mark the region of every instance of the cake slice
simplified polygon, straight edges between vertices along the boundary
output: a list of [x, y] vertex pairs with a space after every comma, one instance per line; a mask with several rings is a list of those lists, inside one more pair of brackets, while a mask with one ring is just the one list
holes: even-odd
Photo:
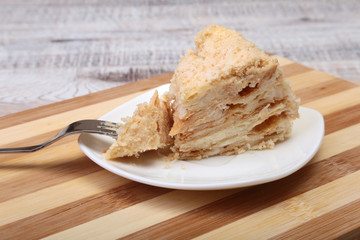
[[267, 54], [245, 39], [237, 32], [215, 25], [211, 25], [198, 33], [195, 39], [196, 49], [188, 51], [180, 62], [171, 81], [170, 91], [169, 95], [172, 101], [174, 123], [169, 134], [175, 139], [172, 149], [178, 159], [199, 159], [216, 155], [225, 155], [238, 154], [250, 149], [263, 149], [272, 148], [275, 142], [282, 141], [290, 135], [292, 122], [298, 115], [298, 108], [299, 104], [290, 88], [288, 83], [284, 80], [282, 71], [276, 58]]
[[169, 105], [165, 94], [161, 100], [156, 90], [149, 103], [143, 103], [138, 105], [137, 108], [132, 117], [130, 117], [123, 119], [124, 124], [117, 131], [118, 135], [117, 139], [104, 154], [107, 159], [112, 159], [127, 156], [139, 156], [139, 153], [150, 150], [155, 150], [170, 145], [173, 139], [169, 136], [169, 132], [172, 125], [172, 117]]
[[181, 60], [171, 80], [169, 94], [160, 99], [156, 93], [149, 103], [140, 104], [133, 117], [126, 119], [124, 126], [119, 129], [117, 140], [106, 153], [106, 158], [110, 159], [119, 157], [136, 155], [145, 151], [170, 146], [176, 159], [199, 159], [217, 155], [227, 155], [238, 154], [248, 150], [258, 150], [272, 148], [276, 142], [285, 140], [291, 133], [292, 121], [298, 117], [299, 102], [295, 97], [284, 77], [277, 60], [274, 56], [270, 56], [245, 39], [235, 31], [211, 24], [195, 36], [196, 49], [188, 51]]

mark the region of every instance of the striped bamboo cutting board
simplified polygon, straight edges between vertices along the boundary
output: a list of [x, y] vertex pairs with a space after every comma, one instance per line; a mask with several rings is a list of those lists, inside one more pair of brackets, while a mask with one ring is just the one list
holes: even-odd
[[[217, 239], [229, 238], [256, 239], [272, 238], [281, 239], [292, 238], [297, 239], [352, 238], [360, 235], [360, 86], [345, 81], [300, 65], [283, 58], [278, 58], [295, 92], [302, 100], [302, 105], [319, 110], [324, 115], [326, 130], [322, 146], [317, 154], [306, 166], [290, 176], [274, 182], [246, 188], [217, 191], [184, 191], [159, 188], [130, 181], [104, 170], [91, 161], [82, 153], [77, 145], [77, 136], [68, 137], [41, 151], [25, 154], [0, 154], [0, 239], [35, 239], [39, 238], [60, 239], [155, 239], [159, 238], [170, 239], [178, 238]], [[0, 118], [0, 146], [20, 146], [39, 143], [54, 135], [67, 124], [75, 120], [98, 117], [122, 103], [149, 89], [168, 82], [171, 74], [165, 75], [35, 109], [22, 112]]]

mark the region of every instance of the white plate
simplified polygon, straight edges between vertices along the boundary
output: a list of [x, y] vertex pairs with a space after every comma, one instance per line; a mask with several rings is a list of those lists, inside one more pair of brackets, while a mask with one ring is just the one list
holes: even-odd
[[[156, 186], [176, 189], [199, 190], [207, 190], [236, 188], [254, 185], [276, 180], [289, 175], [302, 167], [315, 155], [321, 144], [324, 133], [324, 121], [322, 115], [318, 112], [308, 108], [300, 107], [300, 118], [295, 120], [291, 137], [285, 141], [276, 145], [275, 149], [259, 151], [249, 151], [239, 155], [231, 156], [220, 156], [199, 160], [176, 161], [168, 162], [164, 156], [154, 151], [143, 154], [139, 159], [134, 158], [123, 161], [112, 161], [106, 160], [103, 156], [103, 150], [108, 148], [114, 140], [109, 137], [95, 134], [82, 134], [79, 138], [79, 146], [86, 155], [96, 163], [102, 167], [120, 176], [139, 182]], [[135, 109], [137, 104], [148, 101], [153, 94], [154, 89], [118, 107], [100, 118], [101, 119], [117, 122], [123, 117], [131, 115]], [[168, 90], [169, 84], [156, 88], [160, 95]]]

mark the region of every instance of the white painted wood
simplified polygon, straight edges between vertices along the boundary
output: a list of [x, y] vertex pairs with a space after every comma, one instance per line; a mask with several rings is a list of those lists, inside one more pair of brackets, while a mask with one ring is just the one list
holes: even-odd
[[193, 36], [205, 26], [213, 23], [236, 29], [260, 47], [265, 50], [311, 67], [360, 84], [360, 22], [359, 18], [360, 2], [356, 0], [336, 1], [272, 1], [258, 0], [232, 1], [228, 0], [218, 1], [154, 1], [137, 0], [118, 1], [82, 0], [68, 1], [36, 0], [26, 1], [0, 0], [0, 116], [86, 94], [150, 77], [174, 70], [179, 60], [180, 55], [193, 46]]

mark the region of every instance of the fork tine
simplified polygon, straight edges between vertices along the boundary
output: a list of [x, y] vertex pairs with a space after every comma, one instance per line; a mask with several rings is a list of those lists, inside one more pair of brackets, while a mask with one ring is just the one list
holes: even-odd
[[104, 129], [108, 129], [115, 130], [115, 131], [120, 127], [121, 127], [122, 124], [106, 121], [102, 120], [98, 120], [99, 125], [98, 126], [99, 128]]
[[104, 131], [109, 133], [109, 135], [117, 137], [118, 134], [117, 133], [118, 128], [121, 127], [121, 124], [116, 123], [107, 121], [99, 120], [98, 121], [98, 126], [97, 126], [103, 133]]
[[111, 122], [102, 120], [80, 120], [69, 125], [68, 129], [65, 130], [65, 132], [70, 132], [68, 131], [75, 132], [82, 132], [95, 133], [99, 133], [111, 136], [117, 136], [117, 129], [122, 125], [115, 123]]

